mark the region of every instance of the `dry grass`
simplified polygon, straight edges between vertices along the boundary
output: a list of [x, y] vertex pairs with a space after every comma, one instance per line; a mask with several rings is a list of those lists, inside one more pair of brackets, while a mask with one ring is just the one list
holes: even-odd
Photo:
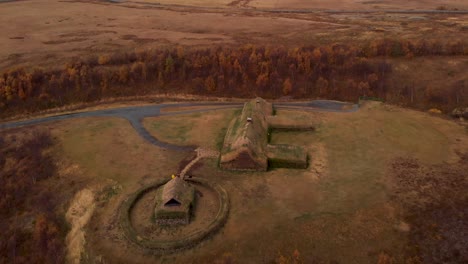
[[282, 145], [275, 144], [277, 145], [267, 145], [267, 152], [269, 168], [276, 168], [280, 167], [285, 168], [299, 168], [303, 169], [307, 168], [307, 151], [301, 146], [288, 145], [280, 144]]
[[276, 116], [271, 116], [267, 117], [267, 121], [270, 128], [270, 129], [277, 130], [314, 130], [314, 129], [316, 125], [310, 118], [304, 118], [303, 119], [301, 115], [295, 116], [278, 116], [274, 115]]
[[[57, 189], [65, 204], [71, 200], [76, 188], [109, 185], [109, 180], [122, 186], [121, 191], [105, 191], [97, 196], [95, 213], [86, 229], [88, 241], [85, 255], [89, 262], [133, 262], [210, 263], [227, 256], [238, 263], [261, 263], [275, 260], [280, 252], [288, 254], [298, 248], [304, 262], [376, 263], [384, 251], [393, 256], [396, 262], [401, 262], [402, 244], [407, 238], [405, 225], [397, 215], [395, 205], [390, 204], [384, 179], [388, 163], [400, 156], [416, 158], [423, 164], [455, 163], [459, 160], [454, 150], [468, 149], [467, 130], [453, 122], [423, 113], [382, 105], [369, 105], [360, 112], [351, 114], [316, 114], [290, 111], [280, 112], [320, 122], [316, 132], [274, 133], [271, 142], [306, 146], [312, 165], [305, 171], [278, 169], [265, 173], [241, 173], [219, 172], [216, 160], [205, 161], [204, 166], [194, 170], [193, 175], [208, 178], [223, 185], [231, 196], [232, 208], [229, 220], [222, 232], [200, 246], [181, 254], [158, 257], [146, 255], [126, 243], [114, 222], [119, 203], [140, 186], [176, 172], [178, 163], [186, 154], [162, 150], [149, 144], [139, 137], [125, 120], [110, 118], [77, 119], [46, 125], [61, 143], [53, 152], [59, 160], [60, 180], [45, 187]], [[438, 15], [338, 14], [265, 14], [231, 9], [201, 12], [194, 9], [158, 9], [136, 5], [132, 7], [71, 1], [39, 0], [1, 3], [0, 20], [0, 69], [19, 66], [61, 67], [72, 58], [137, 48], [172, 48], [175, 44], [196, 47], [219, 45], [240, 45], [248, 42], [298, 46], [336, 42], [361, 42], [378, 38], [431, 39], [442, 40], [467, 38], [468, 31], [460, 30], [466, 26], [467, 16]], [[233, 112], [224, 110], [203, 114], [147, 119], [144, 124], [157, 138], [174, 144], [219, 147]], [[430, 84], [440, 87], [464, 78], [467, 65], [465, 58], [426, 58], [410, 60], [395, 60], [394, 82], [416, 80], [419, 87]], [[315, 8], [402, 8], [435, 9], [439, 4], [434, 0], [409, 2], [393, 1], [293, 1], [281, 2], [269, 0], [249, 2], [250, 7]], [[226, 1], [198, 0], [194, 5], [225, 5]], [[444, 1], [448, 7], [467, 8], [465, 1]], [[170, 3], [189, 3], [184, 0], [177, 0]]]
[[[391, 191], [386, 188], [385, 177], [389, 162], [396, 157], [407, 156], [419, 159], [422, 164], [431, 164], [459, 162], [455, 150], [466, 149], [468, 140], [465, 128], [453, 122], [424, 113], [373, 103], [365, 105], [359, 112], [346, 114], [279, 111], [279, 115], [289, 114], [315, 120], [321, 123], [314, 132], [277, 132], [272, 135], [272, 144], [291, 144], [305, 146], [311, 158], [311, 167], [306, 170], [277, 169], [264, 173], [244, 173], [220, 171], [216, 160], [212, 159], [203, 160], [203, 166], [193, 169], [192, 176], [209, 179], [222, 185], [229, 192], [232, 207], [229, 219], [221, 233], [200, 245], [181, 254], [158, 257], [145, 255], [136, 248], [128, 246], [115, 224], [116, 213], [120, 202], [140, 186], [171, 174], [186, 154], [165, 151], [148, 144], [135, 133], [126, 120], [112, 118], [93, 118], [71, 120], [48, 125], [61, 144], [56, 153], [66, 166], [60, 166], [62, 178], [88, 186], [108, 185], [110, 178], [114, 184], [122, 185], [122, 189], [97, 195], [95, 213], [90, 222], [87, 232], [86, 260], [93, 261], [99, 259], [109, 262], [124, 262], [143, 263], [156, 261], [177, 263], [196, 262], [212, 262], [224, 255], [240, 263], [256, 263], [276, 260], [279, 254], [289, 254], [297, 249], [305, 262], [320, 261], [345, 262], [351, 258], [360, 263], [376, 263], [381, 252], [386, 252], [396, 261], [402, 260], [402, 242], [406, 241], [408, 233], [397, 213], [399, 209], [387, 199]], [[226, 127], [235, 110], [220, 110], [202, 114], [165, 117], [145, 120], [147, 126], [159, 122], [159, 129], [152, 132], [169, 138], [175, 131], [182, 130], [186, 143], [215, 145], [213, 138]], [[181, 143], [181, 138], [175, 139], [174, 143]]]
[[[60, 193], [75, 189], [79, 186], [89, 189], [95, 190], [95, 212], [91, 219], [90, 224], [86, 225], [87, 220], [91, 215], [89, 199], [85, 203], [79, 198], [73, 200], [73, 192], [66, 195], [61, 195], [65, 207], [71, 201], [67, 218], [71, 225], [72, 229], [68, 239], [70, 261], [74, 262], [81, 257], [83, 262], [95, 257], [92, 252], [98, 248], [94, 246], [98, 240], [101, 249], [109, 245], [114, 248], [112, 238], [107, 235], [100, 235], [101, 228], [113, 231], [118, 227], [112, 223], [120, 203], [126, 196], [145, 184], [169, 176], [177, 171], [177, 165], [186, 154], [164, 150], [149, 144], [138, 135], [126, 120], [115, 118], [83, 118], [43, 125], [48, 128], [59, 142], [58, 146], [54, 151], [59, 164], [60, 176], [62, 182]], [[78, 207], [85, 210], [80, 213]], [[89, 232], [89, 230], [99, 230], [96, 232]], [[87, 193], [84, 198], [90, 198]], [[90, 245], [94, 250], [88, 250]]]
[[204, 109], [215, 109], [221, 107], [219, 106], [199, 106], [181, 107], [176, 107], [168, 106], [170, 107], [165, 107], [161, 109], [161, 113], [181, 112], [186, 111], [191, 111]]
[[62, 155], [78, 164], [81, 170], [91, 179], [99, 180], [110, 179], [114, 180], [122, 184], [129, 183], [133, 183], [136, 177], [141, 177], [147, 175], [154, 177], [171, 174], [171, 172], [163, 169], [159, 163], [170, 165], [171, 164], [177, 164], [177, 159], [182, 158], [182, 155], [175, 153], [170, 153], [149, 144], [137, 134], [126, 120], [117, 118], [85, 118], [70, 120], [51, 125], [52, 131], [62, 142]]
[[71, 202], [71, 204], [67, 211], [66, 218], [67, 221], [71, 227], [71, 229], [67, 235], [66, 241], [67, 247], [67, 259], [68, 263], [80, 264], [81, 256], [84, 252], [84, 246], [86, 242], [84, 229], [88, 223], [92, 215], [95, 208], [95, 201], [94, 195], [92, 191], [88, 189], [83, 189], [77, 193]]
[[[441, 40], [466, 38], [468, 31], [462, 31], [466, 27], [467, 15], [440, 15], [433, 17], [428, 15], [356, 14], [268, 14], [230, 8], [224, 9], [207, 10], [190, 8], [161, 8], [157, 6], [139, 5], [134, 3], [109, 4], [102, 1], [77, 1], [38, 0], [34, 1], [14, 1], [1, 4], [0, 17], [0, 69], [19, 66], [62, 67], [74, 57], [84, 58], [90, 55], [108, 54], [112, 52], [151, 48], [171, 48], [177, 45], [196, 47], [205, 47], [223, 45], [237, 46], [249, 43], [289, 45], [294, 46], [323, 44], [341, 42], [352, 43], [382, 38], [425, 39], [436, 39]], [[382, 4], [363, 4], [357, 1], [308, 1], [302, 0], [281, 2], [269, 0], [259, 2], [255, 1], [249, 2], [251, 6], [274, 6], [280, 8], [308, 7], [317, 8], [360, 8], [369, 9]], [[435, 0], [417, 1], [401, 4], [397, 1], [387, 2], [382, 7], [435, 9], [437, 5], [430, 6]], [[450, 6], [466, 7], [466, 3], [452, 1], [444, 3]], [[193, 4], [213, 3], [212, 0], [199, 0]], [[377, 32], [373, 28], [383, 29]], [[15, 27], [10, 26], [13, 20]]]
[[151, 134], [160, 140], [166, 142], [179, 145], [194, 145], [212, 149], [219, 149], [224, 138], [224, 134], [230, 122], [237, 110], [228, 109], [230, 110], [220, 110], [208, 112], [174, 116], [164, 116], [153, 118], [145, 118], [143, 122], [145, 126]]
[[[404, 224], [397, 213], [399, 209], [387, 199], [391, 190], [386, 189], [385, 180], [388, 162], [395, 157], [404, 156], [416, 157], [426, 164], [457, 161], [454, 151], [467, 146], [468, 140], [464, 128], [453, 122], [422, 113], [379, 104], [369, 103], [359, 112], [350, 114], [314, 113], [287, 111], [288, 114], [313, 118], [322, 122], [316, 132], [281, 132], [273, 134], [272, 143], [287, 143], [306, 146], [311, 156], [311, 164], [317, 165], [315, 169], [300, 170], [278, 169], [265, 173], [242, 173], [219, 171], [215, 160], [205, 160], [203, 166], [193, 170], [192, 175], [217, 181], [229, 192], [232, 206], [229, 220], [221, 233], [202, 245], [176, 256], [171, 255], [157, 258], [162, 262], [184, 263], [188, 261], [203, 262], [213, 262], [220, 256], [226, 255], [240, 263], [255, 263], [275, 260], [279, 253], [287, 254], [297, 249], [305, 262], [320, 261], [330, 261], [345, 262], [351, 258], [360, 263], [376, 263], [383, 251], [396, 261], [403, 260], [403, 246], [408, 234]], [[144, 263], [155, 258], [141, 256], [138, 250], [126, 249], [124, 253], [113, 256], [104, 254], [104, 259]], [[184, 122], [180, 116], [165, 117], [165, 122], [181, 125], [190, 122], [203, 121], [202, 116], [187, 115]], [[97, 252], [106, 252], [122, 246], [121, 242], [113, 242], [105, 247], [98, 245], [93, 250]], [[191, 141], [198, 136], [187, 134], [187, 141]], [[206, 115], [218, 115], [213, 112]]]
[[[348, 0], [334, 0], [330, 1], [314, 0], [298, 0], [280, 1], [274, 0], [246, 1], [224, 0], [220, 1], [208, 0], [175, 0], [171, 1], [167, 0], [142, 0], [141, 3], [152, 3], [185, 5], [209, 7], [227, 7], [231, 6], [238, 7], [275, 8], [283, 8], [298, 9], [302, 8], [321, 9], [359, 10], [366, 9], [382, 10], [383, 9], [430, 9], [435, 10], [441, 7], [440, 2], [435, 0], [423, 1], [406, 1], [402, 0], [384, 1], [370, 1]], [[462, 1], [456, 0], [444, 1], [444, 10], [453, 9], [453, 8], [468, 9], [468, 5]], [[245, 1], [248, 5], [243, 5]]]
[[398, 158], [392, 164], [391, 172], [388, 177], [389, 185], [393, 191], [391, 199], [402, 208], [401, 213], [406, 222], [402, 227], [409, 235], [409, 242], [406, 248], [406, 255], [414, 259], [419, 258], [424, 263], [439, 263], [448, 261], [452, 263], [465, 263], [468, 259], [468, 225], [466, 219], [468, 196], [466, 191], [468, 187], [468, 180], [465, 173], [468, 168], [468, 152], [457, 152], [460, 159], [458, 163], [445, 163], [429, 166], [420, 164], [417, 159], [409, 158]]

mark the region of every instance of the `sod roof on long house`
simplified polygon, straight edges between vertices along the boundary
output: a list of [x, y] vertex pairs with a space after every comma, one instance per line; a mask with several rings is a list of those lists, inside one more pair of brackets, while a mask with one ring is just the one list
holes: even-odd
[[267, 102], [261, 98], [257, 98], [246, 103], [240, 116], [234, 119], [231, 123], [227, 131], [221, 155], [220, 166], [225, 169], [240, 170], [267, 170], [268, 165], [266, 153], [266, 147], [268, 139], [268, 124], [266, 120], [267, 116], [272, 115], [273, 111], [272, 104]]
[[276, 167], [303, 168], [307, 168], [307, 152], [305, 148], [300, 146], [284, 145], [268, 145], [269, 133], [271, 129], [288, 130], [313, 130], [315, 126], [308, 120], [303, 120], [299, 121], [294, 118], [272, 116], [273, 112], [273, 106], [261, 98], [257, 98], [246, 103], [240, 115], [232, 121], [227, 131], [221, 153], [220, 164], [221, 168], [230, 170], [257, 171], [266, 171], [269, 165]]

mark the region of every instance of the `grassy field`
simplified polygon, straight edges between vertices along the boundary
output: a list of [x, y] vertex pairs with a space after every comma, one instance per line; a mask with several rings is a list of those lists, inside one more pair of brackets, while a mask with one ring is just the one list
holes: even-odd
[[[105, 249], [114, 247], [112, 236], [107, 233], [102, 237], [102, 227], [109, 224], [109, 219], [114, 219], [119, 206], [123, 199], [142, 186], [162, 178], [169, 177], [178, 170], [178, 164], [186, 157], [187, 153], [172, 152], [155, 147], [149, 144], [137, 134], [126, 120], [115, 118], [85, 118], [65, 121], [43, 126], [49, 128], [59, 143], [54, 152], [60, 170], [61, 188], [57, 191], [63, 198], [63, 208], [72, 203], [83, 203], [73, 198], [74, 191], [81, 189], [93, 192], [95, 197], [90, 206], [96, 207], [95, 212], [89, 222], [84, 239], [85, 243], [83, 247], [91, 247], [87, 249], [80, 249], [82, 262], [89, 262], [96, 257], [96, 250], [101, 254], [109, 254], [112, 250], [106, 252]], [[116, 226], [114, 224], [111, 229], [107, 226], [106, 232], [115, 231]], [[79, 250], [75, 248], [70, 248], [70, 252]]]
[[171, 116], [165, 116], [154, 118], [145, 118], [143, 122], [144, 126], [149, 130], [151, 134], [160, 140], [166, 142], [179, 145], [195, 145], [207, 148], [215, 149], [219, 150], [224, 139], [224, 135], [230, 121], [239, 110], [225, 110], [213, 111], [205, 113], [198, 113], [185, 115]]
[[[230, 195], [231, 208], [229, 218], [224, 228], [212, 238], [189, 250], [162, 256], [155, 256], [129, 244], [122, 235], [116, 220], [121, 202], [136, 190], [147, 184], [179, 172], [196, 153], [170, 151], [153, 146], [140, 137], [126, 120], [115, 118], [87, 118], [70, 120], [37, 126], [51, 131], [56, 143], [51, 151], [58, 168], [58, 176], [40, 183], [62, 202], [56, 212], [64, 215], [75, 203], [95, 210], [86, 228], [79, 228], [86, 243], [78, 250], [71, 248], [86, 263], [272, 263], [298, 258], [305, 263], [374, 263], [383, 258], [393, 259], [393, 263], [403, 263], [408, 256], [407, 249], [414, 246], [412, 232], [419, 227], [405, 218], [405, 194], [421, 193], [418, 188], [436, 193], [445, 185], [443, 195], [450, 195], [452, 174], [467, 172], [459, 166], [468, 148], [468, 125], [438, 116], [378, 103], [366, 103], [357, 113], [315, 113], [302, 111], [278, 110], [278, 117], [313, 123], [315, 131], [286, 132], [278, 131], [271, 134], [270, 143], [304, 146], [310, 160], [307, 169], [272, 169], [264, 173], [246, 173], [221, 171], [217, 159], [204, 159], [190, 171], [190, 175], [208, 179], [221, 185]], [[291, 0], [287, 1], [267, 0], [138, 0], [113, 4], [107, 1], [80, 1], [36, 0], [32, 1], [0, 1], [0, 71], [21, 67], [47, 70], [64, 67], [75, 59], [146, 49], [201, 48], [252, 45], [296, 47], [337, 43], [358, 45], [380, 39], [419, 40], [447, 42], [468, 39], [468, 14], [359, 13], [282, 13], [262, 12], [261, 8], [283, 9], [400, 10], [468, 9], [467, 0], [425, 1]], [[218, 110], [203, 113], [147, 118], [142, 122], [151, 134], [162, 141], [174, 144], [196, 146], [220, 150], [228, 124], [239, 110]], [[464, 56], [427, 56], [411, 58], [380, 58], [393, 65], [393, 71], [387, 78], [394, 87], [414, 87], [414, 97], [421, 96], [419, 88], [431, 87], [434, 91], [467, 84], [468, 59]], [[415, 159], [396, 181], [395, 159], [403, 163]], [[79, 190], [89, 193], [87, 204], [73, 198]], [[180, 107], [161, 110], [167, 112], [193, 110], [198, 107]], [[426, 173], [431, 184], [412, 179]], [[96, 109], [134, 104], [118, 103], [108, 106], [97, 105]], [[445, 167], [459, 168], [448, 174]], [[417, 216], [425, 225], [425, 214]], [[394, 187], [398, 182], [409, 183], [404, 186]], [[417, 205], [424, 199], [414, 199]]]
[[[70, 120], [42, 126], [50, 129], [58, 143], [54, 153], [59, 166], [62, 183], [59, 192], [64, 199], [63, 208], [67, 206], [73, 194], [63, 195], [68, 190], [73, 191], [86, 187], [96, 194], [96, 209], [86, 229], [86, 252], [82, 255], [84, 263], [92, 263], [100, 259], [107, 262], [146, 263], [150, 262], [173, 263], [206, 263], [234, 261], [238, 263], [270, 263], [298, 255], [303, 262], [376, 263], [380, 256], [388, 256], [398, 263], [403, 261], [411, 225], [402, 218], [402, 208], [398, 200], [390, 199], [393, 191], [389, 186], [392, 176], [391, 163], [398, 158], [413, 158], [425, 166], [457, 163], [460, 159], [456, 152], [466, 151], [468, 144], [467, 130], [463, 125], [432, 115], [378, 103], [365, 103], [357, 113], [316, 113], [280, 109], [277, 113], [280, 117], [294, 116], [298, 119], [307, 119], [317, 124], [317, 131], [287, 132], [272, 133], [271, 144], [292, 144], [305, 147], [310, 158], [308, 169], [273, 169], [264, 173], [238, 173], [219, 170], [217, 159], [205, 159], [191, 171], [191, 175], [208, 179], [223, 186], [230, 195], [231, 207], [229, 219], [219, 234], [195, 247], [177, 254], [158, 256], [147, 254], [135, 247], [129, 247], [116, 224], [119, 205], [129, 194], [146, 184], [165, 177], [177, 171], [182, 161], [193, 154], [168, 151], [150, 145], [138, 136], [126, 120], [114, 118], [91, 118]], [[219, 110], [200, 114], [148, 118], [143, 123], [158, 138], [176, 144], [200, 145], [216, 148], [222, 140], [224, 131], [236, 110]]]
[[[281, 256], [292, 258], [295, 250], [300, 253], [300, 257], [306, 264], [315, 261], [349, 263], [376, 263], [383, 251], [398, 262], [403, 261], [404, 248], [409, 235], [402, 226], [407, 225], [401, 217], [399, 204], [389, 199], [391, 192], [387, 184], [392, 160], [399, 157], [412, 157], [427, 165], [458, 162], [455, 150], [464, 151], [468, 143], [466, 128], [451, 121], [427, 114], [376, 103], [365, 104], [359, 112], [342, 114], [334, 113], [312, 113], [279, 109], [278, 116], [294, 115], [298, 119], [307, 118], [319, 124], [316, 131], [298, 132], [274, 132], [271, 139], [271, 144], [292, 144], [305, 146], [309, 153], [311, 165], [305, 170], [289, 169], [274, 169], [264, 173], [237, 173], [218, 170], [216, 159], [208, 159], [192, 171], [193, 176], [206, 178], [221, 184], [229, 193], [232, 205], [229, 220], [220, 233], [199, 246], [176, 255], [157, 257], [144, 254], [135, 247], [128, 248], [124, 239], [119, 237], [118, 231], [112, 224], [119, 202], [138, 186], [155, 178], [165, 177], [166, 172], [172, 172], [185, 155], [161, 150], [147, 144], [135, 134], [124, 120], [114, 119], [88, 119], [68, 121], [54, 127], [53, 131], [62, 142], [63, 157], [74, 161], [88, 182], [105, 182], [109, 178], [123, 186], [123, 191], [115, 194], [98, 208], [88, 229], [88, 260], [100, 256], [107, 261], [114, 261], [144, 263], [156, 260], [162, 263], [202, 263], [231, 260], [237, 263], [262, 263], [278, 260]], [[198, 144], [216, 147], [217, 135], [221, 135], [236, 110], [221, 110], [200, 114], [165, 117], [145, 120], [145, 125], [157, 136], [165, 135], [165, 140], [172, 143]]]
[[221, 1], [207, 0], [177, 0], [173, 1], [163, 0], [143, 0], [139, 2], [149, 3], [172, 4], [212, 7], [229, 7], [227, 6], [242, 7], [271, 8], [297, 8], [326, 9], [352, 10], [369, 9], [391, 9], [395, 10], [402, 9], [431, 10], [443, 6], [449, 9], [457, 8], [462, 9], [467, 9], [468, 5], [464, 1], [458, 0], [452, 0], [444, 1], [443, 4], [435, 0], [423, 1], [419, 1], [415, 0], [411, 1], [396, 0], [392, 1], [369, 1], [347, 0], [334, 0], [330, 1], [320, 0], [290, 0], [286, 1], [270, 0], [225, 0]]
[[300, 146], [289, 145], [285, 144], [280, 144], [278, 145], [267, 145], [267, 152], [269, 168], [299, 168], [303, 169], [307, 168], [307, 151]]
[[[178, 163], [186, 157], [187, 153], [181, 153], [166, 151], [150, 145], [138, 135], [126, 120], [115, 118], [84, 118], [40, 125], [33, 127], [19, 128], [18, 133], [5, 131], [0, 134], [14, 133], [20, 135], [21, 130], [43, 129], [52, 133], [54, 144], [54, 148], [47, 152], [52, 155], [54, 164], [57, 168], [57, 175], [40, 183], [45, 194], [50, 193], [47, 199], [57, 201], [58, 207], [55, 213], [62, 217], [66, 214], [69, 222], [66, 227], [78, 225], [79, 232], [72, 233], [72, 240], [66, 242], [70, 254], [78, 253], [77, 257], [87, 258], [88, 253], [81, 254], [83, 245], [80, 241], [93, 241], [94, 232], [81, 231], [89, 218], [80, 216], [85, 214], [87, 209], [96, 208], [96, 213], [91, 221], [91, 229], [100, 227], [96, 219], [113, 216], [122, 199], [146, 183], [169, 176], [178, 171]], [[86, 197], [80, 196], [74, 197], [79, 190], [84, 191]], [[71, 205], [78, 209], [68, 212]], [[69, 218], [69, 213], [75, 216]], [[85, 237], [80, 233], [86, 233]]]
[[175, 167], [179, 160], [183, 159], [183, 154], [175, 152], [169, 153], [150, 145], [136, 133], [126, 120], [115, 118], [93, 118], [91, 119], [82, 119], [70, 121], [66, 121], [59, 125], [53, 127], [53, 132], [62, 141], [62, 147], [61, 151], [65, 157], [76, 162], [86, 176], [93, 180], [111, 179], [125, 185], [130, 184], [134, 184], [136, 179], [144, 177], [163, 177], [175, 173], [169, 169]]
[[[258, 13], [253, 10], [226, 8], [203, 11], [203, 7], [193, 8], [165, 8], [135, 3], [140, 1], [130, 1], [119, 4], [113, 4], [102, 1], [76, 1], [38, 0], [36, 1], [14, 1], [1, 3], [0, 16], [0, 70], [18, 66], [51, 68], [62, 67], [73, 58], [107, 54], [137, 49], [172, 48], [177, 45], [196, 48], [223, 45], [239, 46], [249, 43], [286, 45], [296, 47], [304, 45], [312, 45], [334, 43], [358, 43], [375, 39], [389, 38], [439, 40], [456, 40], [466, 38], [467, 15], [441, 15], [433, 16], [422, 14], [336, 14], [316, 13], [304, 14]], [[241, 6], [244, 2], [251, 6], [284, 8], [369, 9], [380, 6], [384, 9], [435, 9], [440, 3], [434, 0], [405, 2], [397, 1], [384, 1], [367, 5], [361, 1], [269, 1], [238, 1]], [[210, 3], [224, 5], [231, 2], [206, 0], [190, 1], [152, 1], [148, 2], [210, 6]], [[443, 1], [450, 8], [456, 7], [467, 9], [466, 1]], [[15, 26], [10, 26], [13, 21]]]
[[199, 106], [181, 107], [174, 107], [170, 106], [161, 109], [161, 113], [180, 112], [184, 111], [188, 111], [201, 110], [201, 109], [205, 110], [210, 109], [215, 109], [220, 107], [218, 106]]

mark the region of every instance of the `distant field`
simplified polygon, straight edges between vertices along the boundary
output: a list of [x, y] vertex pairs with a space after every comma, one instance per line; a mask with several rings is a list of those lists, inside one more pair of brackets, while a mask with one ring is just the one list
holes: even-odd
[[[0, 70], [17, 66], [36, 67], [62, 67], [74, 57], [85, 58], [90, 55], [99, 55], [128, 50], [158, 48], [171, 48], [177, 45], [196, 48], [223, 45], [239, 46], [249, 43], [285, 45], [289, 46], [316, 45], [340, 42], [349, 44], [383, 38], [443, 40], [468, 39], [468, 15], [386, 14], [335, 14], [315, 13], [303, 14], [259, 13], [252, 9], [242, 9], [226, 6], [230, 1], [200, 0], [196, 1], [174, 0], [145, 0], [149, 2], [165, 4], [185, 4], [199, 6], [195, 8], [179, 8], [175, 7], [161, 8], [158, 4], [150, 5], [136, 1], [126, 1], [116, 4], [99, 1], [77, 1], [38, 0], [34, 1], [14, 1], [0, 4]], [[273, 1], [239, 1], [238, 5], [285, 8], [344, 9], [351, 8], [381, 10], [374, 8], [375, 4], [363, 4], [357, 1]], [[401, 2], [387, 1], [390, 9], [437, 9], [438, 1], [423, 1]], [[468, 1], [444, 1], [444, 5], [461, 7], [467, 9]], [[204, 10], [202, 6], [213, 5], [226, 8]]]
[[167, 4], [172, 5], [170, 4], [183, 5], [201, 6], [206, 7], [227, 7], [230, 2], [231, 4], [232, 0], [177, 0], [173, 1], [167, 0], [160, 0], [162, 1], [156, 0], [143, 0], [141, 1], [134, 1], [137, 2], [145, 3], [158, 4]]
[[442, 6], [451, 9], [457, 8], [460, 9], [468, 9], [468, 3], [463, 0], [449, 0], [441, 2], [436, 0], [413, 0], [409, 1], [401, 0], [378, 0], [374, 1], [356, 0], [278, 0], [192, 0], [140, 0], [135, 2], [170, 4], [202, 6], [214, 6], [218, 7], [227, 6], [252, 7], [261, 8], [303, 8], [322, 9], [345, 10], [382, 9], [419, 9], [432, 10]]

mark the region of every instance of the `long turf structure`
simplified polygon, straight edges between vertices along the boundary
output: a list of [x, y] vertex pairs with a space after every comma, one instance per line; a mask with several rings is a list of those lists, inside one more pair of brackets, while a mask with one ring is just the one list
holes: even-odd
[[[269, 164], [278, 167], [282, 167], [307, 168], [307, 152], [302, 146], [280, 145], [272, 145], [268, 144], [269, 132], [276, 124], [270, 124], [274, 113], [272, 104], [261, 98], [257, 98], [246, 103], [240, 115], [234, 118], [231, 122], [226, 134], [220, 157], [220, 167], [227, 170], [246, 171], [264, 171], [268, 170]], [[305, 130], [303, 125], [297, 126], [292, 122], [282, 122], [281, 129], [290, 130]]]

